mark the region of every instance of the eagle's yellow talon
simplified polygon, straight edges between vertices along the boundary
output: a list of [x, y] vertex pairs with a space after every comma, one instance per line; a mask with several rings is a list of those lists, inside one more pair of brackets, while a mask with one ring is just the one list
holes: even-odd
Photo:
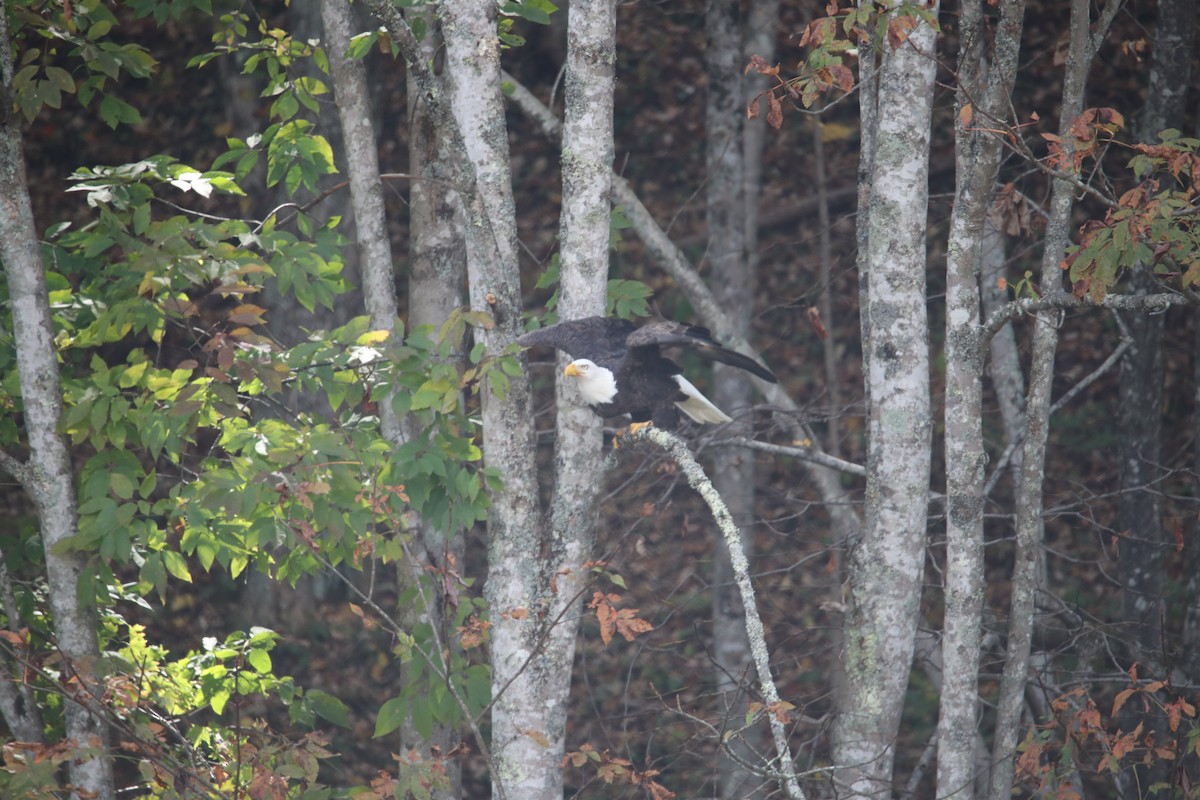
[[642, 428], [654, 425], [652, 421], [647, 421], [643, 422], [631, 422], [629, 426], [618, 431], [613, 438], [613, 445], [614, 449], [619, 449], [619, 441], [624, 437], [635, 433]]

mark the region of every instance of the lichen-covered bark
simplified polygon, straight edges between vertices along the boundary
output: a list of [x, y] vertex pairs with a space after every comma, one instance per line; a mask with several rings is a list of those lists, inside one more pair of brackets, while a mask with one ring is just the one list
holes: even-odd
[[746, 632], [753, 661], [757, 669], [768, 721], [776, 750], [776, 758], [769, 768], [790, 800], [805, 800], [806, 796], [798, 781], [787, 739], [783, 716], [771, 712], [781, 701], [770, 669], [765, 630], [758, 609], [749, 571], [749, 564], [743, 553], [740, 530], [723, 499], [683, 441], [673, 434], [651, 427], [640, 430], [635, 436], [647, 438], [667, 453], [678, 465], [687, 481], [701, 496], [709, 507], [724, 541], [731, 563], [733, 576], [744, 611]]
[[890, 793], [895, 739], [910, 671], [922, 583], [931, 444], [928, 341], [925, 290], [925, 242], [930, 124], [935, 66], [935, 31], [920, 21], [896, 50], [885, 48], [878, 73], [878, 117], [872, 158], [870, 204], [859, 213], [866, 213], [869, 281], [863, 311], [870, 329], [870, 345], [864, 353], [868, 403], [867, 485], [864, 529], [848, 556], [847, 609], [843, 628], [845, 677], [833, 733], [834, 779], [844, 797], [882, 797]]
[[[609, 256], [611, 175], [614, 155], [613, 118], [616, 51], [616, 1], [597, 0], [587, 3], [572, 3], [568, 9], [564, 123], [561, 150], [563, 192], [560, 225], [560, 320], [605, 314]], [[530, 745], [541, 749], [545, 776], [538, 793], [524, 796], [557, 800], [563, 794], [560, 761], [564, 752], [567, 709], [584, 586], [589, 576], [582, 566], [591, 556], [595, 538], [596, 504], [602, 484], [602, 420], [580, 402], [574, 388], [561, 379], [557, 384], [554, 490], [542, 577], [550, 619], [562, 619], [549, 630], [541, 656], [530, 666], [542, 688], [542, 697], [553, 704], [544, 723], [550, 746]], [[564, 354], [558, 354], [558, 375], [568, 359]], [[557, 592], [548, 590], [557, 575]]]
[[[418, 83], [410, 69], [407, 76], [409, 124], [409, 172], [413, 177], [409, 198], [409, 216], [411, 235], [409, 245], [408, 322], [410, 330], [426, 324], [438, 328], [454, 310], [462, 306], [466, 274], [465, 232], [462, 205], [457, 194], [438, 177], [452, 173], [448, 164], [450, 135], [436, 124], [429, 100], [423, 97]], [[431, 64], [439, 55], [442, 45], [440, 25], [430, 9], [418, 5], [407, 11], [409, 15], [425, 18], [426, 33], [419, 45], [420, 59]]]
[[[62, 406], [56, 348], [38, 236], [29, 197], [19, 124], [10, 101], [13, 75], [12, 52], [6, 20], [0, 14], [0, 96], [4, 105], [0, 109], [0, 263], [7, 281], [25, 429], [29, 451], [28, 461], [19, 469], [22, 486], [34, 503], [45, 553], [48, 598], [57, 646], [65, 660], [64, 668], [76, 679], [62, 684], [68, 690], [64, 705], [66, 737], [77, 747], [105, 751], [111, 739], [98, 701], [104, 691], [94, 671], [99, 655], [96, 636], [97, 622], [94, 607], [77, 595], [77, 581], [84, 567], [83, 555], [68, 546], [76, 534], [78, 517], [69, 453], [58, 429]], [[111, 759], [103, 756], [72, 759], [68, 766], [74, 799], [89, 796], [107, 800], [115, 796]]]
[[[365, 306], [375, 328], [391, 330], [397, 317], [394, 277], [379, 168], [377, 145], [373, 127], [369, 92], [363, 62], [349, 58], [347, 51], [352, 33], [352, 11], [348, 4], [339, 0], [321, 0], [321, 12], [338, 116], [341, 126], [351, 202], [355, 222], [354, 231]], [[384, 435], [391, 442], [399, 440], [399, 425], [389, 403], [380, 403], [380, 416]]]
[[983, 529], [984, 454], [982, 420], [983, 339], [980, 328], [980, 286], [986, 218], [1000, 156], [1000, 140], [972, 121], [977, 114], [980, 119], [1003, 119], [1010, 104], [1009, 93], [1016, 71], [1024, 10], [1023, 0], [1006, 0], [1001, 9], [990, 66], [983, 72], [985, 36], [982, 0], [965, 0], [961, 7], [957, 105], [960, 112], [955, 116], [957, 186], [947, 252], [945, 434], [946, 474], [946, 561], [944, 593], [943, 679], [939, 705], [937, 783], [939, 797], [969, 800], [974, 796], [978, 705], [978, 675], [984, 594]]
[[[365, 308], [375, 329], [393, 330], [398, 317], [395, 277], [388, 232], [365, 64], [346, 55], [353, 29], [353, 8], [341, 0], [322, 0], [321, 10], [337, 108], [342, 130], [348, 179], [355, 222], [355, 235]], [[412, 585], [426, 577], [428, 566], [446, 568], [447, 554], [461, 554], [462, 537], [446, 536], [412, 513], [406, 521], [414, 535], [409, 550], [413, 557], [400, 566], [400, 585]], [[430, 198], [448, 194], [440, 184], [429, 185], [418, 178], [413, 188], [410, 220], [413, 264], [428, 265], [428, 240], [439, 237], [448, 238], [454, 233], [452, 212], [442, 218], [430, 213]], [[414, 280], [410, 286], [410, 324], [441, 324], [459, 303], [459, 286], [449, 283]], [[430, 759], [436, 750], [451, 752], [461, 739], [456, 725], [435, 724], [427, 741], [408, 720], [400, 729], [400, 747], [403, 752], [415, 750]], [[440, 637], [431, 651], [440, 654], [451, 645], [448, 634], [452, 620], [447, 620], [440, 593], [422, 592], [423, 603], [401, 610], [406, 626], [424, 622], [436, 626]], [[396, 445], [413, 437], [412, 420], [397, 418], [389, 396], [379, 402], [380, 427], [386, 440]], [[419, 156], [411, 160], [413, 173], [420, 176], [427, 166], [421, 157], [430, 149], [429, 126], [420, 123], [429, 118], [423, 103], [416, 102], [410, 146]], [[431, 790], [437, 800], [449, 800], [460, 795], [461, 771], [456, 760], [445, 761], [446, 787]], [[429, 29], [421, 45], [428, 57], [440, 42], [434, 17], [423, 9]], [[448, 249], [460, 255], [458, 277], [461, 285], [466, 257], [461, 243]]]
[[[554, 750], [539, 744], [538, 739], [561, 740], [562, 731], [553, 729], [564, 716], [564, 698], [551, 695], [543, 681], [563, 666], [557, 661], [542, 669], [545, 659], [559, 656], [541, 652], [542, 633], [552, 619], [543, 615], [552, 599], [543, 593], [542, 530], [539, 515], [530, 391], [525, 373], [512, 377], [508, 390], [501, 396], [489, 380], [482, 393], [482, 433], [485, 464], [503, 476], [503, 490], [493, 493], [489, 522], [489, 574], [485, 590], [492, 626], [492, 678], [495, 695], [492, 713], [493, 792], [498, 796], [536, 799], [561, 793], [561, 776]], [[521, 333], [521, 297], [517, 258], [515, 214], [501, 83], [495, 2], [491, 0], [455, 0], [437, 5], [445, 46], [449, 99], [471, 182], [463, 186], [467, 237], [469, 301], [472, 310], [490, 313], [492, 328], [476, 330], [487, 356], [496, 356]], [[423, 94], [438, 89], [422, 85]]]

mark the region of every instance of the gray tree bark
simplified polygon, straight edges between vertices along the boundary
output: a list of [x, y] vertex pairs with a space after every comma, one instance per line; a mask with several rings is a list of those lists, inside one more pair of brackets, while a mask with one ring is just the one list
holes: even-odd
[[[611, 174], [614, 156], [613, 120], [616, 61], [616, 0], [569, 3], [561, 155], [563, 189], [560, 228], [560, 281], [559, 318], [565, 320], [605, 314], [609, 259]], [[590, 558], [595, 540], [596, 508], [603, 477], [602, 420], [578, 400], [575, 388], [556, 381], [555, 489], [550, 512], [550, 531], [544, 549], [543, 592], [557, 576], [557, 593], [547, 592], [550, 619], [562, 619], [548, 631], [542, 657], [530, 665], [543, 687], [538, 696], [548, 709], [543, 724], [550, 741], [537, 765], [546, 773], [538, 793], [525, 796], [558, 800], [563, 791], [560, 762], [565, 751], [566, 725], [574, 655], [584, 591], [589, 577], [583, 566]], [[559, 375], [569, 359], [560, 353], [557, 362]]]
[[[346, 56], [355, 23], [351, 7], [340, 0], [322, 0], [321, 10], [337, 108], [343, 136], [359, 268], [362, 279], [363, 301], [374, 329], [395, 330], [398, 317], [395, 276], [388, 231], [365, 65]], [[444, 535], [413, 513], [405, 520], [414, 535], [398, 580], [403, 587], [427, 580], [427, 566], [443, 568], [456, 566], [447, 562], [461, 554], [462, 537]], [[421, 603], [399, 610], [405, 624], [412, 626], [424, 620], [439, 632], [437, 642], [427, 649], [438, 658], [450, 647], [450, 627], [440, 592], [425, 590], [420, 593]], [[409, 722], [400, 729], [401, 752], [415, 750], [428, 759], [452, 751], [461, 739], [457, 726], [437, 722], [427, 742]], [[453, 212], [444, 223], [430, 216], [427, 190], [411, 203], [415, 210], [410, 221], [414, 246], [420, 256], [426, 256], [423, 246], [428, 238], [445, 237]], [[397, 418], [390, 395], [377, 399], [382, 434], [393, 446], [412, 439], [411, 420]], [[415, 281], [417, 297], [410, 297], [413, 308], [429, 314], [421, 302], [423, 298], [457, 300], [457, 286]], [[444, 762], [446, 787], [431, 790], [434, 797], [445, 800], [461, 795], [461, 770], [457, 759]], [[422, 155], [429, 146], [425, 129], [414, 123], [410, 147]], [[427, 53], [440, 41], [435, 24], [430, 24], [422, 47]], [[413, 172], [419, 176], [413, 191], [423, 184], [419, 177], [424, 165], [419, 158]], [[445, 318], [429, 320], [438, 325]], [[427, 11], [428, 23], [436, 23]]]
[[[462, 304], [466, 272], [465, 232], [462, 205], [457, 194], [438, 177], [448, 175], [451, 169], [446, 163], [450, 137], [437, 126], [428, 100], [423, 97], [418, 83], [410, 70], [407, 77], [409, 125], [409, 170], [413, 177], [410, 193], [409, 294], [408, 319], [410, 330], [426, 324], [436, 329]], [[426, 63], [434, 63], [442, 46], [441, 29], [436, 17], [429, 9], [416, 6], [407, 13], [423, 16], [427, 33], [419, 44], [419, 57]]]
[[945, 434], [946, 484], [946, 563], [944, 593], [943, 679], [939, 705], [937, 779], [937, 797], [969, 800], [974, 797], [978, 711], [978, 678], [984, 602], [983, 501], [985, 456], [982, 423], [982, 384], [986, 344], [980, 328], [981, 278], [987, 214], [1001, 153], [1001, 139], [984, 130], [991, 120], [1006, 119], [1018, 60], [1024, 11], [1024, 0], [1003, 2], [990, 65], [983, 63], [986, 41], [983, 0], [967, 0], [961, 5], [955, 127], [957, 184], [947, 251]]
[[[707, 256], [715, 295], [741, 338], [747, 335], [753, 304], [753, 268], [750, 261], [746, 172], [746, 142], [743, 135], [744, 97], [742, 89], [743, 33], [740, 17], [741, 3], [736, 0], [709, 0], [705, 11], [707, 84], [705, 121]], [[716, 690], [729, 720], [741, 720], [745, 715], [753, 669], [742, 609], [727, 548], [718, 540], [714, 551], [713, 586], [713, 643]], [[738, 539], [747, 560], [753, 558], [754, 482], [754, 454], [746, 448], [721, 447], [714, 456], [714, 484], [742, 532]], [[737, 763], [753, 763], [762, 745], [747, 737], [761, 738], [759, 728], [751, 728], [726, 742], [717, 765], [718, 796], [725, 798], [753, 797], [758, 779]], [[728, 427], [732, 435], [750, 436], [751, 387], [740, 370], [714, 365], [714, 403], [735, 419]], [[720, 531], [714, 530], [712, 536], [721, 539]]]
[[[1002, 678], [993, 748], [993, 768], [988, 793], [989, 800], [1006, 800], [1011, 796], [1015, 749], [1018, 740], [1031, 645], [1035, 600], [1038, 589], [1038, 558], [1041, 542], [1045, 450], [1049, 424], [1051, 390], [1057, 341], [1058, 311], [1039, 312], [1035, 322], [1020, 483], [1017, 498], [1016, 547], [1013, 570], [1006, 658]], [[1088, 0], [1072, 0], [1067, 54], [1059, 132], [1069, 149], [1069, 129], [1082, 110], [1088, 69], [1119, 3], [1109, 1], [1097, 22], [1091, 23]], [[1074, 183], [1057, 177], [1053, 182], [1039, 281], [1044, 295], [1055, 291], [1061, 284], [1061, 262], [1070, 239], [1070, 216], [1074, 200]]]
[[849, 554], [843, 652], [845, 674], [833, 730], [834, 779], [845, 797], [886, 797], [891, 790], [895, 738], [909, 678], [921, 594], [931, 453], [931, 424], [925, 266], [929, 144], [935, 64], [935, 31], [921, 20], [895, 50], [884, 47], [878, 73], [876, 130], [869, 174], [870, 200], [859, 212], [867, 214], [866, 267], [869, 273], [862, 313], [870, 335], [864, 356], [868, 402], [867, 490], [864, 529]]
[[[463, 211], [459, 196], [439, 177], [450, 174], [448, 142], [451, 138], [434, 123], [433, 111], [410, 70], [406, 77], [409, 121], [409, 172], [413, 176], [409, 196], [408, 322], [410, 331], [427, 326], [434, 335], [451, 313], [463, 305], [467, 258]], [[444, 569], [463, 562], [465, 539], [461, 531], [440, 533], [419, 519], [411, 520], [421, 532], [414, 551], [418, 571], [425, 563]], [[431, 9], [417, 5], [405, 11], [409, 18], [423, 17], [426, 32], [418, 47], [423, 63], [433, 63], [442, 47], [441, 25]], [[441, 619], [443, 647], [456, 647], [452, 634], [453, 612], [441, 609], [440, 594], [432, 591], [428, 613]], [[430, 743], [444, 753], [452, 751], [462, 737], [456, 725], [435, 724]], [[461, 796], [461, 765], [457, 760], [445, 763], [449, 787], [433, 796], [447, 799]], [[410, 723], [401, 728], [403, 742], [417, 743], [421, 737]], [[442, 75], [434, 78], [444, 86]]]
[[[561, 796], [560, 754], [538, 742], [562, 740], [565, 709], [547, 682], [559, 680], [562, 653], [551, 653], [541, 648], [546, 626], [554, 624], [553, 616], [542, 614], [559, 600], [551, 592], [542, 555], [545, 540], [539, 516], [532, 409], [528, 379], [523, 373], [512, 377], [507, 392], [499, 395], [490, 380], [482, 391], [482, 432], [485, 465], [503, 475], [503, 490], [493, 493], [489, 524], [489, 574], [485, 589], [492, 629], [492, 712], [493, 790], [496, 796], [537, 799]], [[521, 294], [517, 258], [515, 214], [501, 83], [495, 2], [488, 0], [456, 0], [438, 5], [444, 39], [450, 105], [461, 142], [465, 173], [474, 180], [461, 188], [466, 193], [469, 301], [472, 310], [490, 313], [493, 327], [476, 331], [487, 357], [497, 357], [521, 332]], [[436, 103], [429, 76], [417, 75], [424, 97]]]
[[[1162, 341], [1166, 314], [1120, 313], [1132, 343], [1120, 363], [1120, 489], [1116, 527], [1121, 536], [1119, 578], [1124, 590], [1123, 609], [1129, 661], [1141, 663], [1148, 677], [1165, 678], [1162, 631], [1165, 624], [1165, 593], [1168, 579], [1164, 558], [1165, 545], [1161, 493], [1156, 484], [1164, 472], [1160, 464], [1164, 367]], [[1183, 126], [1197, 21], [1197, 6], [1185, 0], [1160, 0], [1152, 48], [1147, 98], [1136, 133], [1140, 141], [1155, 143], [1161, 130]], [[1117, 776], [1123, 798], [1138, 798], [1147, 787], [1167, 781], [1171, 765], [1157, 758], [1149, 765], [1135, 765]], [[1160, 740], [1168, 734], [1166, 715], [1154, 707], [1145, 712], [1133, 703], [1123, 710], [1122, 729], [1133, 730], [1140, 722]], [[1136, 294], [1152, 294], [1158, 287], [1146, 264], [1133, 275], [1132, 288]]]
[[77, 532], [78, 517], [70, 456], [57, 427], [63, 408], [53, 327], [38, 236], [29, 195], [19, 121], [10, 98], [13, 78], [12, 48], [5, 16], [0, 14], [0, 259], [7, 280], [19, 379], [29, 453], [26, 463], [6, 455], [2, 466], [16, 476], [35, 505], [45, 555], [48, 599], [57, 647], [63, 656], [65, 736], [77, 747], [89, 750], [68, 763], [73, 798], [95, 797], [110, 800], [116, 796], [111, 760], [106, 753], [111, 739], [100, 704], [104, 689], [95, 672], [98, 659], [97, 620], [92, 598], [79, 598], [76, 585], [85, 565], [83, 555], [69, 546]]

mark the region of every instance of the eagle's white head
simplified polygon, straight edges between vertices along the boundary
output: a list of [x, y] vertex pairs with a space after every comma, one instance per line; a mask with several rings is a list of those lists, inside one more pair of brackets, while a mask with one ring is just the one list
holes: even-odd
[[593, 405], [611, 402], [618, 391], [614, 374], [609, 369], [602, 367], [587, 359], [579, 359], [567, 364], [563, 374], [575, 378], [581, 394], [586, 403]]

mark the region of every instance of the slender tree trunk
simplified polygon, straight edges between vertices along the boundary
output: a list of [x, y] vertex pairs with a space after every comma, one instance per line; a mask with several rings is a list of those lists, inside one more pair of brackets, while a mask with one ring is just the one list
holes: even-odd
[[29, 450], [28, 462], [19, 466], [10, 456], [4, 459], [6, 469], [15, 470], [36, 509], [46, 560], [48, 598], [56, 644], [63, 657], [65, 735], [75, 747], [89, 751], [68, 763], [73, 798], [94, 797], [106, 800], [116, 797], [112, 764], [107, 752], [110, 738], [101, 707], [103, 688], [95, 672], [99, 655], [94, 598], [78, 596], [77, 583], [85, 565], [83, 554], [69, 547], [77, 532], [78, 519], [70, 456], [57, 428], [63, 407], [53, 327], [38, 236], [30, 202], [19, 122], [12, 105], [13, 63], [7, 20], [0, 14], [0, 156], [0, 258], [7, 281], [22, 405]]
[[[398, 317], [395, 280], [378, 159], [378, 148], [372, 123], [371, 102], [364, 63], [346, 56], [355, 23], [351, 7], [340, 0], [322, 0], [322, 19], [344, 144], [359, 268], [362, 278], [364, 304], [375, 329], [394, 330]], [[398, 579], [402, 587], [427, 580], [427, 567], [454, 568], [455, 548], [461, 551], [461, 537], [447, 536], [413, 514], [407, 522], [414, 535], [409, 550], [412, 563], [403, 564]], [[425, 590], [419, 594], [424, 603], [400, 610], [406, 625], [414, 626], [423, 620], [439, 631], [439, 639], [427, 649], [439, 657], [448, 651], [451, 626], [445, 618], [441, 592]], [[432, 759], [437, 751], [450, 753], [461, 739], [457, 727], [444, 723], [435, 724], [428, 742], [418, 734], [410, 723], [400, 727], [401, 752], [417, 751]], [[412, 438], [410, 420], [397, 418], [390, 397], [377, 398], [382, 434], [395, 446]], [[445, 800], [461, 794], [461, 771], [457, 760], [444, 762], [447, 787], [433, 790], [433, 796]], [[428, 203], [423, 201], [412, 223], [414, 242], [419, 242], [432, 232], [416, 228], [427, 221]], [[447, 294], [456, 299], [454, 284], [425, 292], [436, 299]], [[435, 26], [431, 25], [423, 45], [439, 41]], [[427, 146], [416, 133], [413, 147]]]
[[986, 218], [1000, 157], [1000, 140], [972, 122], [975, 114], [985, 119], [1004, 119], [1010, 103], [1009, 93], [1016, 73], [1024, 11], [1024, 0], [1009, 0], [1002, 5], [991, 68], [984, 68], [985, 32], [982, 0], [965, 0], [960, 9], [957, 113], [955, 117], [957, 186], [947, 252], [945, 435], [946, 481], [946, 555], [943, 653], [944, 675], [940, 696], [938, 734], [937, 797], [967, 800], [974, 797], [978, 706], [978, 677], [984, 601], [983, 526], [984, 452], [982, 422], [982, 383], [985, 349], [979, 326], [981, 300], [980, 286]]
[[[753, 303], [753, 273], [748, 248], [745, 143], [743, 139], [744, 98], [742, 90], [743, 40], [739, 0], [709, 0], [706, 9], [706, 213], [708, 240], [707, 254], [715, 296], [730, 318], [739, 337], [747, 336]], [[714, 528], [713, 637], [715, 681], [722, 711], [732, 722], [744, 718], [748, 698], [746, 691], [754, 676], [742, 605], [733, 578], [729, 554], [719, 531]], [[740, 541], [747, 560], [753, 558], [754, 478], [754, 454], [746, 448], [720, 448], [714, 456], [714, 483], [741, 531]], [[747, 737], [761, 732], [754, 728], [724, 743], [731, 755], [719, 754], [717, 796], [724, 798], [754, 797], [753, 786], [760, 780], [739, 766], [738, 761], [753, 762], [759, 745]], [[739, 370], [715, 364], [713, 397], [715, 404], [735, 418], [728, 431], [733, 435], [752, 436], [750, 423], [751, 387]]]
[[[556, 603], [546, 582], [536, 476], [533, 419], [528, 379], [523, 372], [512, 377], [507, 392], [499, 395], [490, 380], [482, 392], [483, 451], [486, 467], [503, 476], [503, 490], [493, 493], [489, 524], [489, 574], [485, 589], [492, 628], [492, 686], [496, 695], [492, 709], [493, 795], [533, 800], [561, 796], [560, 753], [540, 742], [562, 740], [563, 701], [545, 681], [558, 679], [562, 655], [542, 650], [545, 626], [553, 623], [553, 616], [542, 614]], [[520, 335], [522, 306], [517, 257], [515, 216], [501, 82], [496, 4], [491, 0], [456, 0], [440, 4], [451, 109], [461, 137], [467, 172], [474, 179], [467, 205], [469, 307], [491, 314], [493, 327], [476, 331], [487, 356], [496, 356]], [[424, 96], [433, 91], [425, 77], [421, 86]]]
[[[1009, 323], [989, 340], [988, 374], [996, 399], [1005, 436], [1005, 446], [1015, 448], [1008, 461], [1015, 485], [1019, 476], [1020, 450], [1017, 446], [1023, 437], [1025, 406], [1025, 382], [1014, 327]], [[988, 318], [1007, 301], [1007, 290], [1001, 287], [999, 280], [1005, 276], [1007, 254], [996, 207], [993, 203], [986, 220], [983, 240], [981, 294], [984, 318]]]
[[[27, 652], [14, 647], [6, 647], [0, 654], [0, 717], [15, 739], [22, 742], [39, 743], [43, 742], [43, 724], [40, 710], [32, 686], [25, 678], [25, 671], [29, 668]], [[20, 637], [24, 636], [22, 619], [6, 564], [5, 553], [0, 550], [0, 599], [9, 632]], [[22, 483], [29, 477], [28, 466], [18, 462], [5, 454], [0, 454], [0, 468]]]
[[[563, 190], [559, 240], [561, 254], [559, 316], [564, 320], [605, 314], [609, 258], [611, 177], [614, 154], [613, 122], [616, 54], [616, 0], [594, 0], [568, 4], [564, 121], [561, 146]], [[543, 551], [543, 587], [550, 605], [548, 618], [562, 621], [548, 631], [543, 656], [530, 665], [544, 687], [539, 698], [546, 707], [544, 726], [549, 744], [541, 748], [548, 758], [542, 787], [523, 796], [558, 800], [563, 793], [561, 760], [565, 751], [568, 704], [583, 592], [590, 575], [583, 567], [591, 555], [595, 539], [596, 505], [602, 485], [602, 422], [560, 379], [556, 384], [555, 490], [551, 510], [551, 533]], [[566, 354], [558, 354], [559, 375], [568, 361]], [[549, 589], [556, 582], [558, 592]]]
[[911, 666], [921, 593], [931, 452], [931, 421], [925, 267], [929, 144], [935, 64], [935, 31], [922, 21], [894, 51], [885, 47], [879, 69], [878, 112], [869, 206], [859, 210], [868, 214], [867, 259], [870, 276], [863, 313], [870, 327], [870, 348], [864, 351], [868, 404], [868, 450], [865, 528], [849, 554], [847, 609], [843, 628], [844, 680], [833, 732], [833, 758], [840, 768], [833, 778], [847, 797], [884, 797], [891, 792], [894, 746]]
[[[409, 125], [409, 170], [413, 177], [410, 193], [409, 296], [408, 319], [410, 330], [424, 324], [439, 328], [452, 312], [463, 305], [463, 292], [466, 275], [465, 231], [462, 204], [457, 194], [437, 177], [451, 172], [449, 166], [443, 163], [447, 157], [449, 137], [436, 125], [428, 100], [424, 98], [410, 70], [407, 76]], [[420, 58], [426, 63], [433, 63], [441, 56], [442, 40], [440, 25], [430, 9], [416, 6], [407, 13], [424, 18], [426, 33], [419, 45]]]
[[[1020, 484], [1017, 499], [1016, 540], [1006, 659], [1002, 677], [993, 750], [993, 769], [988, 796], [990, 800], [1006, 800], [1010, 797], [1014, 772], [1014, 756], [1019, 734], [1032, 635], [1034, 606], [1038, 585], [1038, 556], [1041, 544], [1043, 486], [1045, 478], [1045, 457], [1059, 313], [1052, 311], [1038, 314], [1035, 323]], [[1068, 147], [1070, 127], [1082, 111], [1087, 72], [1118, 3], [1107, 3], [1101, 20], [1091, 25], [1088, 0], [1072, 0], [1068, 47], [1059, 131]], [[1057, 290], [1062, 281], [1060, 265], [1070, 236], [1070, 219], [1075, 188], [1069, 180], [1054, 179], [1039, 279], [1043, 293]]]
[[[453, 171], [447, 161], [449, 136], [436, 125], [430, 105], [410, 71], [407, 75], [409, 126], [409, 171], [413, 178], [409, 197], [408, 322], [410, 331], [427, 325], [434, 334], [455, 310], [463, 305], [467, 259], [464, 217], [459, 196], [439, 178]], [[465, 538], [461, 530], [441, 532], [417, 520], [424, 553], [414, 553], [420, 561], [443, 569], [463, 564]], [[420, 59], [431, 64], [440, 57], [443, 42], [437, 17], [428, 7], [416, 6], [407, 10], [410, 19], [421, 16], [427, 32], [419, 44]], [[443, 753], [452, 751], [462, 735], [453, 725], [435, 724], [430, 744], [441, 748]], [[434, 797], [443, 798], [461, 797], [461, 767], [457, 760], [445, 764], [450, 787]], [[443, 647], [456, 648], [453, 632], [453, 609], [442, 611]], [[402, 741], [415, 744], [422, 739], [410, 722], [401, 728]], [[429, 594], [440, 601], [440, 593]], [[405, 430], [406, 440], [413, 432]], [[409, 421], [401, 421], [403, 430]]]
[[[1163, 628], [1166, 622], [1165, 597], [1167, 582], [1161, 490], [1156, 484], [1164, 472], [1160, 464], [1164, 370], [1162, 343], [1166, 314], [1115, 312], [1123, 316], [1132, 344], [1120, 364], [1120, 490], [1116, 524], [1120, 537], [1119, 577], [1124, 591], [1123, 614], [1129, 642], [1128, 660], [1140, 663], [1149, 677], [1167, 678], [1163, 655]], [[1156, 142], [1161, 130], [1183, 126], [1197, 19], [1197, 7], [1186, 0], [1160, 0], [1152, 49], [1148, 92], [1137, 134], [1141, 142]], [[1117, 775], [1123, 798], [1138, 798], [1147, 787], [1166, 782], [1170, 765], [1157, 758], [1150, 765], [1138, 765]], [[1122, 729], [1131, 731], [1140, 724], [1160, 741], [1169, 735], [1166, 714], [1154, 707], [1144, 711], [1137, 703], [1122, 708]], [[1133, 277], [1133, 290], [1140, 294], [1152, 294], [1158, 286], [1146, 264]]]

